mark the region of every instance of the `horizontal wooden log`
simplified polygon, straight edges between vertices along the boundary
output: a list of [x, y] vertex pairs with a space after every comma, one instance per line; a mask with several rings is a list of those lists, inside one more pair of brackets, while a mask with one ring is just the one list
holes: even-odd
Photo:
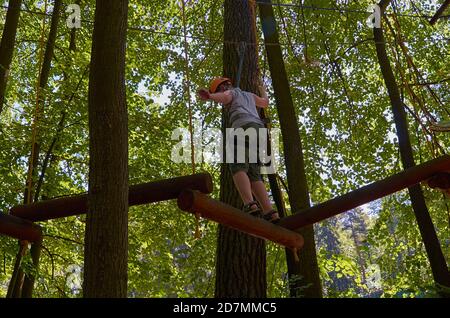
[[0, 234], [4, 235], [21, 240], [32, 242], [36, 242], [42, 240], [42, 233], [41, 228], [37, 225], [31, 222], [11, 215], [0, 213]]
[[211, 198], [197, 191], [189, 190], [184, 190], [180, 195], [178, 199], [178, 205], [181, 210], [201, 215], [200, 216], [219, 223], [232, 228], [260, 238], [267, 239], [274, 242], [293, 249], [300, 249], [304, 243], [303, 237], [298, 233], [286, 229], [273, 224], [260, 218], [257, 218], [231, 206]]
[[[129, 187], [129, 205], [131, 206], [163, 201], [172, 199], [176, 199], [183, 189], [193, 189], [198, 190], [204, 193], [211, 193], [213, 189], [212, 177], [206, 173], [202, 173], [192, 175], [179, 177], [141, 184], [133, 185]], [[41, 221], [83, 214], [87, 212], [88, 206], [88, 194], [83, 194], [42, 201], [26, 205], [20, 205], [12, 208], [10, 213], [15, 216], [32, 221]]]
[[434, 25], [444, 12], [450, 4], [450, 0], [446, 0], [437, 11], [433, 17], [431, 18], [430, 23], [432, 25]]
[[279, 223], [279, 225], [289, 229], [298, 229], [307, 225], [310, 225], [334, 216], [401, 190], [412, 186], [422, 181], [430, 179], [435, 175], [443, 171], [450, 171], [450, 156], [446, 155], [441, 157], [405, 170], [404, 171], [382, 180], [363, 187], [310, 208], [298, 212], [288, 217], [283, 218]]

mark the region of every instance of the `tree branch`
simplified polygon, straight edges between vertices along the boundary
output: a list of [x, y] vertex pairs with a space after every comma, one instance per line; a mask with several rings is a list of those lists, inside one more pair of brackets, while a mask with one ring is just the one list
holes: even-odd
[[84, 245], [84, 243], [68, 238], [62, 236], [56, 235], [46, 234], [42, 236], [47, 237], [48, 237], [56, 239], [58, 239], [66, 241], [80, 245]]

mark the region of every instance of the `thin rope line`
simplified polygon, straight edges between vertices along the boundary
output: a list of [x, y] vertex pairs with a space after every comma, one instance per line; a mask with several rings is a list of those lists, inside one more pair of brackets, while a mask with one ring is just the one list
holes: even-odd
[[[300, 4], [289, 3], [285, 4], [279, 3], [269, 3], [258, 1], [256, 1], [257, 4], [264, 5], [270, 5], [279, 7], [298, 8], [314, 10], [319, 11], [324, 11], [341, 12], [339, 13], [345, 12], [366, 14], [371, 13], [366, 10], [360, 9], [337, 8], [329, 7], [325, 7], [307, 6]], [[432, 18], [434, 15], [427, 15], [407, 14], [396, 14], [399, 16], [414, 18]], [[440, 16], [441, 19], [450, 17], [450, 15]], [[385, 13], [387, 15], [391, 15], [395, 13]]]
[[[46, 19], [44, 16], [42, 23], [42, 29], [40, 42], [38, 71], [36, 85], [36, 104], [33, 122], [32, 127], [32, 146], [30, 158], [29, 162], [29, 166], [27, 180], [27, 193], [26, 202], [27, 204], [31, 203], [32, 182], [33, 177], [34, 157], [36, 153], [36, 148], [35, 146], [37, 138], [37, 132], [38, 128], [40, 107], [39, 108], [40, 100], [40, 90], [41, 86], [40, 79], [40, 74], [42, 70], [43, 58], [43, 46], [45, 34], [46, 24]], [[48, 11], [47, 10], [47, 0], [45, 0], [44, 8], [44, 12]]]
[[[260, 5], [269, 5], [281, 7], [292, 8], [301, 8], [310, 10], [315, 11], [338, 12], [340, 13], [345, 12], [365, 14], [371, 13], [366, 10], [362, 9], [336, 8], [332, 7], [307, 6], [299, 4], [291, 3], [281, 4], [283, 3], [268, 3], [259, 1], [249, 0], [250, 1]], [[408, 17], [413, 18], [431, 18], [435, 15], [413, 14], [398, 14], [398, 16]], [[19, 10], [22, 12], [41, 15], [52, 16], [52, 13], [47, 13], [25, 9]], [[444, 15], [440, 16], [440, 19], [450, 18], [450, 15]], [[7, 10], [9, 6], [1, 5], [0, 7]], [[384, 13], [387, 15], [391, 15], [394, 13]]]
[[[179, 34], [168, 32], [149, 29], [139, 26], [128, 26], [128, 30], [131, 31], [145, 32], [154, 34], [158, 34], [176, 37], [184, 38], [184, 34]], [[190, 39], [202, 40], [208, 42], [212, 42], [219, 41], [223, 38], [215, 38], [193, 35], [186, 35], [187, 38]], [[50, 17], [54, 14], [33, 11], [29, 10], [20, 10], [23, 12], [34, 14], [44, 15]], [[289, 45], [281, 42], [279, 43], [265, 43], [265, 45], [274, 46], [284, 46]], [[238, 44], [243, 41], [233, 41], [223, 40], [222, 42], [225, 44]], [[94, 21], [81, 19], [81, 22], [93, 25]], [[333, 8], [321, 8], [326, 10], [335, 11], [339, 11], [339, 9]], [[250, 42], [246, 42], [247, 45], [257, 45], [257, 43]], [[354, 42], [339, 42], [339, 44], [351, 44]], [[444, 38], [438, 40], [448, 42], [448, 39]], [[0, 6], [1, 8], [8, 9], [8, 6]], [[304, 44], [292, 44], [295, 46], [301, 46]], [[310, 7], [303, 6], [303, 8], [307, 9]], [[313, 7], [316, 9], [322, 9], [319, 7]], [[438, 39], [433, 38], [434, 42]], [[449, 15], [442, 17], [450, 17]], [[391, 43], [387, 41], [383, 43]], [[426, 16], [419, 16], [422, 17], [428, 17]], [[407, 43], [411, 41], [405, 41]], [[363, 11], [367, 14], [368, 12]], [[429, 39], [428, 37], [424, 39]]]
[[187, 39], [187, 24], [186, 19], [185, 0], [181, 0], [182, 12], [183, 27], [184, 39], [184, 44], [185, 66], [185, 73], [186, 81], [184, 86], [185, 88], [185, 94], [187, 95], [188, 109], [189, 121], [189, 125], [191, 153], [191, 159], [192, 171], [194, 175], [196, 170], [195, 163], [195, 156], [194, 137], [192, 115], [192, 109], [190, 91], [190, 85], [189, 62], [189, 47]]

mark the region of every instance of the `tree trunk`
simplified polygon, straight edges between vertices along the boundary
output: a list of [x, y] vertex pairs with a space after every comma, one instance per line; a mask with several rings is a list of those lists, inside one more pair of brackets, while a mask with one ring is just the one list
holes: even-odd
[[[74, 51], [76, 51], [76, 34], [77, 28], [72, 28], [70, 32], [69, 50], [73, 52]], [[81, 2], [81, 0], [76, 0], [75, 3], [76, 5], [80, 6]]]
[[5, 94], [7, 82], [9, 74], [9, 70], [13, 55], [18, 24], [20, 15], [20, 8], [23, 0], [10, 0], [9, 2], [7, 14], [1, 41], [0, 46], [0, 114], [2, 113], [3, 107], [5, 100]]
[[[309, 195], [303, 158], [302, 147], [297, 119], [291, 95], [287, 76], [280, 46], [275, 44], [279, 44], [279, 39], [273, 12], [270, 0], [262, 0], [265, 4], [260, 3], [259, 7], [269, 67], [271, 74], [277, 108], [283, 140], [287, 179], [289, 190], [289, 199], [292, 211], [298, 211], [310, 207], [309, 200]], [[290, 279], [290, 293], [292, 297], [322, 297], [322, 290], [317, 259], [313, 226], [307, 226], [299, 231], [305, 239], [305, 245], [299, 254], [300, 262], [296, 262], [292, 251], [287, 251], [288, 272]]]
[[[37, 117], [43, 110], [45, 93], [44, 93], [48, 83], [55, 44], [62, 4], [62, 0], [55, 0], [52, 16], [51, 25], [45, 51], [41, 70], [39, 76], [39, 80], [38, 84], [39, 88], [37, 93], [38, 97], [39, 108]], [[15, 281], [14, 292], [14, 297], [32, 297], [32, 293], [34, 285], [35, 278], [33, 273], [25, 275], [20, 268], [15, 268], [14, 271], [18, 271], [18, 273], [13, 273], [13, 278], [16, 274], [18, 278], [13, 281]], [[36, 271], [38, 270], [39, 258], [42, 242], [37, 243], [33, 243], [31, 247], [32, 260]], [[36, 141], [35, 145], [35, 156], [33, 172], [33, 177], [38, 163], [40, 145], [39, 141]], [[32, 202], [33, 195], [31, 192], [30, 197], [30, 202], [27, 199], [28, 195], [25, 195], [25, 203], [33, 203]], [[17, 258], [21, 258], [27, 251], [17, 254]], [[21, 260], [16, 260], [16, 264], [21, 264]], [[34, 187], [34, 176], [31, 185]], [[35, 125], [39, 125], [38, 121]]]
[[125, 59], [128, 1], [124, 0], [111, 1], [107, 0], [97, 0], [92, 45], [89, 91], [90, 158], [88, 208], [85, 238], [85, 257], [83, 291], [85, 297], [127, 297], [128, 215], [128, 128], [125, 83]]
[[[217, 252], [215, 297], [248, 297], [257, 298], [266, 297], [266, 264], [265, 245], [264, 241], [220, 225], [219, 230]], [[240, 82], [240, 86], [243, 90], [256, 92], [259, 74], [258, 65], [258, 57], [256, 43], [256, 32], [255, 5], [249, 1], [224, 0], [224, 47], [223, 54], [224, 76], [231, 78], [236, 82], [239, 62], [238, 51], [241, 42], [246, 42], [242, 73]], [[221, 201], [238, 208], [242, 208], [242, 202], [233, 182], [231, 174], [226, 164], [222, 164], [221, 172], [220, 197]], [[228, 126], [227, 114], [223, 113], [223, 129]]]
[[[20, 298], [21, 294], [22, 286], [24, 279], [24, 273], [21, 267], [23, 257], [26, 253], [28, 249], [28, 242], [23, 241], [19, 241], [19, 250], [16, 256], [13, 272], [8, 288], [7, 294], [6, 298]], [[34, 164], [30, 164], [27, 172], [27, 176], [31, 175], [30, 174], [30, 168], [33, 174], [32, 179], [37, 169], [38, 161], [39, 148], [39, 144], [35, 143], [35, 150], [33, 154], [33, 158], [30, 156], [29, 160]], [[28, 181], [25, 186], [23, 203], [25, 204], [29, 203], [27, 199], [33, 197], [33, 193], [28, 194]]]
[[[377, 54], [381, 70], [388, 92], [392, 107], [397, 133], [402, 163], [404, 169], [415, 166], [411, 144], [409, 137], [407, 120], [404, 106], [401, 100], [397, 84], [390, 63], [386, 50], [385, 40], [382, 28], [374, 28], [373, 30]], [[419, 184], [408, 189], [412, 204], [413, 209], [431, 266], [432, 271], [435, 282], [443, 286], [450, 287], [450, 276], [444, 256], [426, 204], [424, 196]], [[382, 3], [389, 3], [389, 1], [382, 1]], [[382, 10], [387, 6], [382, 7]]]
[[[35, 274], [33, 273], [27, 273], [24, 279], [21, 293], [21, 297], [24, 298], [31, 298], [33, 293], [35, 280]], [[36, 272], [38, 271], [40, 256], [42, 248], [42, 241], [39, 241], [31, 244], [30, 252], [34, 268]]]
[[23, 257], [28, 248], [24, 241], [19, 241], [19, 249], [16, 255], [13, 272], [8, 287], [6, 298], [18, 298], [20, 297], [22, 282], [23, 284], [23, 272], [21, 269], [21, 265]]
[[57, 33], [58, 29], [58, 25], [60, 18], [61, 8], [62, 4], [62, 0], [55, 0], [53, 10], [51, 22], [51, 26], [46, 45], [46, 48], [44, 57], [44, 61], [42, 67], [39, 81], [41, 89], [44, 91], [47, 85], [50, 73], [51, 63], [54, 55], [54, 50]]

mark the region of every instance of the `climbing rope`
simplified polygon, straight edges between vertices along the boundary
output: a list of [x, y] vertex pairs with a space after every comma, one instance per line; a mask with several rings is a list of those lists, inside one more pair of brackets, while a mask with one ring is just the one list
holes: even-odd
[[[182, 14], [183, 29], [184, 41], [184, 48], [185, 64], [184, 62], [185, 70], [185, 76], [186, 78], [184, 86], [188, 104], [189, 128], [190, 137], [191, 157], [192, 172], [194, 175], [196, 171], [195, 160], [194, 131], [193, 124], [193, 119], [191, 99], [190, 92], [190, 84], [189, 61], [189, 47], [187, 39], [187, 22], [186, 15], [185, 0], [181, 0]], [[201, 237], [201, 233], [199, 227], [200, 217], [201, 217], [200, 213], [195, 213], [195, 232], [194, 236], [197, 240]]]
[[[425, 97], [420, 98], [413, 90], [411, 86], [409, 85], [406, 73], [400, 63], [400, 53], [392, 46], [389, 47], [394, 57], [394, 62], [397, 70], [404, 84], [404, 86], [412, 104], [417, 105], [422, 112], [428, 125], [421, 120], [421, 117], [417, 110], [409, 108], [404, 102], [405, 109], [410, 112], [413, 117], [420, 127], [424, 134], [429, 136], [431, 138], [425, 138], [426, 143], [430, 149], [430, 151], [434, 158], [438, 156], [438, 150], [444, 151], [436, 137], [434, 132], [439, 131], [445, 131], [445, 124], [440, 128], [435, 118], [426, 107], [423, 98]], [[412, 74], [414, 74], [418, 80], [423, 80], [423, 79], [413, 61], [402, 41], [401, 33], [398, 25], [397, 26], [397, 32], [387, 18], [386, 23], [391, 34], [395, 39], [402, 52], [405, 57], [408, 67]], [[443, 107], [443, 105], [439, 98], [434, 98], [438, 105], [438, 106]], [[426, 87], [433, 97], [435, 94], [430, 87]], [[398, 21], [395, 17], [394, 22], [398, 24]], [[402, 102], [404, 98], [402, 95]]]
[[[42, 23], [42, 28], [39, 46], [39, 59], [36, 87], [36, 104], [32, 126], [32, 146], [30, 158], [26, 185], [27, 191], [25, 199], [25, 203], [30, 204], [33, 196], [31, 196], [33, 185], [33, 181], [34, 159], [36, 155], [36, 143], [40, 108], [39, 110], [40, 94], [40, 75], [42, 67], [43, 57], [43, 45], [45, 36], [46, 16], [44, 16]], [[7, 298], [12, 297], [14, 292], [19, 288], [18, 284], [22, 284], [19, 280], [20, 273], [19, 273], [22, 260], [28, 249], [28, 241], [21, 240], [18, 254], [16, 261], [15, 268], [10, 281], [7, 294]], [[44, 1], [44, 12], [47, 13], [47, 0]]]
[[195, 163], [195, 156], [194, 137], [193, 120], [191, 99], [190, 92], [190, 85], [189, 62], [189, 47], [187, 39], [187, 26], [185, 4], [185, 0], [181, 0], [182, 12], [183, 31], [184, 39], [185, 73], [186, 80], [184, 85], [185, 89], [185, 93], [187, 97], [188, 106], [189, 126], [191, 149], [191, 158], [192, 172], [194, 175], [196, 170]]
[[[400, 23], [396, 15], [392, 16], [397, 33], [397, 43], [401, 48], [404, 54], [409, 66], [419, 82], [424, 82], [424, 78], [415, 64], [410, 54], [407, 46], [403, 43], [402, 32], [401, 28]], [[444, 106], [443, 102], [441, 101], [439, 97], [429, 85], [420, 86], [426, 89], [437, 104], [441, 108], [450, 115], [450, 114]], [[395, 34], [395, 30], [389, 22], [388, 26], [390, 27], [392, 33]]]
[[[38, 128], [40, 111], [40, 99], [41, 91], [40, 74], [42, 70], [43, 56], [44, 53], [43, 46], [45, 36], [46, 20], [45, 15], [42, 22], [42, 28], [40, 40], [39, 45], [39, 49], [38, 70], [36, 84], [36, 94], [35, 103], [36, 103], [33, 121], [32, 126], [32, 146], [30, 158], [29, 163], [27, 181], [27, 195], [25, 199], [26, 203], [29, 204], [31, 203], [33, 183], [34, 159], [36, 155], [36, 144]], [[47, 13], [47, 0], [45, 0], [44, 5], [44, 12]]]
[[[433, 115], [427, 109], [424, 104], [414, 92], [406, 80], [405, 81], [405, 85], [409, 94], [412, 96], [413, 100], [416, 99], [420, 107], [426, 116], [427, 120], [429, 123], [428, 127], [430, 131], [437, 132], [446, 132], [450, 131], [450, 121], [445, 121], [437, 122]], [[404, 44], [401, 35], [400, 23], [396, 15], [393, 15], [393, 19], [397, 32], [395, 35], [395, 31], [392, 25], [387, 21], [388, 26], [391, 32], [397, 39], [397, 43], [401, 48], [409, 67], [416, 76], [417, 80], [420, 82], [425, 82], [422, 76], [409, 53], [408, 54], [408, 49]], [[429, 85], [425, 85], [421, 87], [423, 87], [428, 91], [434, 100], [437, 104], [442, 109], [448, 114], [450, 114], [439, 97]]]

